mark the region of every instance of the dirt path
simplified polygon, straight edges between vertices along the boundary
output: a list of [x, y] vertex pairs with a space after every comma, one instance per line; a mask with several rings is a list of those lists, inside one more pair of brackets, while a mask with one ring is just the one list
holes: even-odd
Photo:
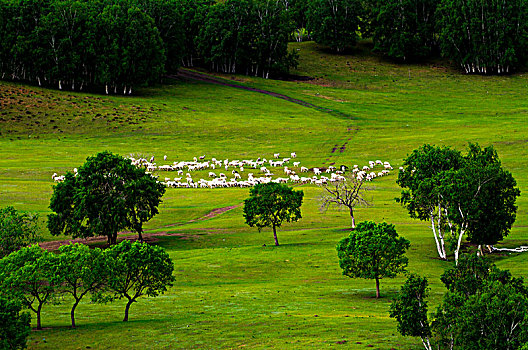
[[[39, 247], [49, 250], [58, 250], [60, 246], [72, 243], [78, 243], [87, 244], [108, 242], [106, 237], [99, 236], [97, 237], [91, 237], [86, 239], [80, 238], [57, 241], [43, 242], [39, 243]], [[210, 212], [201, 217], [190, 220], [184, 223], [172, 224], [162, 226], [159, 228], [166, 228], [185, 225], [190, 223], [197, 222], [213, 218], [223, 213], [238, 207], [242, 204], [219, 208], [215, 208]], [[152, 233], [144, 232], [143, 235], [144, 241], [152, 242], [156, 241], [158, 236], [178, 236], [184, 239], [192, 238], [198, 236], [180, 233], [169, 233], [164, 231]], [[126, 231], [118, 233], [118, 242], [125, 240], [137, 241], [137, 235], [130, 235], [131, 231]]]
[[349, 119], [353, 119], [355, 118], [345, 113], [324, 107], [318, 106], [311, 103], [282, 94], [261, 89], [244, 86], [233, 82], [230, 82], [191, 70], [180, 68], [176, 76], [168, 76], [174, 78], [181, 78], [201, 81], [235, 88], [260, 93], [298, 104], [305, 107], [310, 108], [339, 117]]
[[[240, 89], [259, 93], [285, 100], [289, 102], [295, 103], [305, 107], [310, 108], [339, 117], [349, 119], [355, 119], [355, 118], [345, 113], [327, 108], [315, 105], [302, 100], [293, 98], [279, 93], [245, 86], [232, 82], [225, 81], [225, 80], [184, 68], [180, 68], [176, 76], [168, 76], [174, 78], [182, 78], [192, 80], [196, 80]], [[339, 144], [335, 144], [328, 157], [323, 163], [323, 165], [330, 161], [336, 154], [338, 150], [340, 154], [344, 152], [348, 143], [351, 139], [351, 137], [339, 147]], [[359, 129], [350, 127], [346, 129], [348, 133], [355, 133]], [[334, 161], [328, 165], [335, 165]]]

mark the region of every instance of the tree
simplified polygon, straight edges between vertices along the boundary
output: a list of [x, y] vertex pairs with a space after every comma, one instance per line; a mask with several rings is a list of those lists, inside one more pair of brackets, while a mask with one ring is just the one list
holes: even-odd
[[404, 336], [420, 337], [424, 346], [428, 350], [432, 350], [430, 339], [431, 335], [431, 331], [427, 316], [428, 308], [426, 299], [429, 291], [427, 279], [415, 274], [410, 274], [407, 280], [396, 297], [391, 304], [390, 309], [390, 317], [395, 318], [398, 323], [397, 328], [400, 333]]
[[146, 295], [151, 297], [155, 297], [165, 292], [175, 279], [172, 274], [174, 269], [173, 262], [163, 248], [145, 243], [136, 242], [132, 243], [126, 239], [103, 252], [108, 268], [108, 290], [113, 293], [116, 298], [127, 298], [127, 303], [125, 309], [125, 315], [123, 321], [128, 321], [128, 315], [131, 304], [137, 302], [137, 298]]
[[250, 197], [244, 201], [244, 216], [246, 223], [251, 227], [255, 226], [260, 230], [264, 227], [272, 227], [276, 246], [280, 245], [279, 244], [276, 232], [276, 228], [280, 227], [284, 221], [289, 222], [295, 222], [301, 219], [301, 210], [302, 200], [304, 195], [303, 191], [295, 191], [288, 186], [276, 183], [268, 183], [266, 184], [258, 184], [250, 189]]
[[448, 147], [439, 147], [426, 144], [415, 150], [404, 160], [403, 167], [398, 176], [397, 182], [403, 189], [401, 193], [401, 197], [397, 199], [408, 211], [411, 218], [416, 218], [423, 221], [429, 220], [435, 241], [438, 254], [441, 259], [447, 260], [447, 252], [445, 246], [445, 231], [451, 227], [447, 217], [447, 209], [450, 204], [439, 189], [441, 180], [446, 176], [446, 171], [451, 170], [457, 170], [462, 167], [463, 159], [461, 153]]
[[359, 20], [359, 16], [361, 12], [361, 2], [358, 0], [309, 0], [308, 21], [308, 29], [317, 43], [327, 46], [337, 52], [342, 52], [347, 48], [355, 46], [358, 39]]
[[441, 278], [447, 289], [442, 302], [429, 322], [426, 317], [427, 311], [424, 292], [427, 286], [425, 278], [411, 275], [391, 305], [391, 317], [395, 317], [398, 322], [398, 331], [405, 336], [420, 336], [426, 349], [520, 349], [528, 340], [528, 290], [522, 278], [515, 278], [508, 271], [499, 269], [487, 259], [473, 255], [462, 255], [457, 265], [447, 270]]
[[480, 251], [483, 255], [482, 245], [494, 245], [508, 235], [515, 220], [517, 207], [515, 203], [521, 191], [516, 187], [516, 182], [510, 172], [503, 169], [497, 153], [492, 146], [482, 148], [477, 144], [469, 144], [468, 153], [464, 158], [463, 166], [457, 170], [446, 171], [444, 176], [439, 185], [438, 189], [441, 194], [450, 204], [446, 209], [451, 229], [453, 237], [456, 238], [455, 261], [458, 261], [462, 238], [466, 233], [470, 242], [478, 244]]
[[106, 286], [107, 280], [107, 267], [101, 250], [98, 248], [91, 249], [87, 246], [82, 244], [77, 243], [59, 247], [60, 253], [58, 256], [56, 265], [55, 276], [61, 284], [59, 288], [60, 292], [70, 294], [75, 300], [70, 313], [72, 325], [72, 329], [76, 327], [75, 320], [75, 310], [82, 298], [89, 293], [95, 294], [99, 292]]
[[6, 257], [0, 260], [0, 291], [3, 293], [10, 291], [8, 297], [14, 297], [20, 299], [26, 307], [36, 313], [37, 317], [37, 329], [41, 330], [41, 311], [44, 304], [51, 301], [57, 292], [60, 282], [53, 273], [55, 269], [56, 261], [56, 256], [46, 250], [42, 249], [37, 245], [26, 247], [12, 253]]
[[435, 16], [438, 0], [378, 0], [376, 3], [376, 16], [374, 25], [374, 35], [373, 40], [375, 45], [375, 49], [380, 51], [392, 58], [405, 61], [409, 61], [418, 58], [427, 57], [436, 45]]
[[348, 174], [346, 175], [344, 180], [336, 181], [329, 183], [324, 183], [320, 186], [326, 191], [321, 198], [321, 206], [323, 210], [326, 210], [329, 206], [334, 205], [338, 207], [344, 207], [348, 209], [351, 217], [351, 227], [355, 228], [354, 208], [359, 205], [362, 206], [366, 206], [371, 205], [369, 201], [365, 199], [365, 193], [368, 189], [363, 186], [365, 182], [363, 178]]
[[404, 255], [406, 251], [410, 246], [410, 242], [403, 237], [399, 237], [393, 225], [385, 223], [376, 224], [375, 222], [369, 221], [359, 223], [356, 229], [350, 233], [349, 237], [345, 237], [338, 243], [336, 248], [338, 253], [339, 263], [344, 275], [353, 278], [375, 279], [376, 283], [376, 298], [380, 298], [379, 283], [379, 279], [384, 277], [391, 278], [404, 271], [408, 263], [408, 258]]
[[8, 207], [0, 209], [0, 258], [6, 256], [22, 247], [39, 241], [42, 239], [39, 234], [38, 214], [19, 212], [13, 207], [9, 206]]
[[65, 234], [85, 238], [100, 235], [107, 235], [109, 244], [115, 244], [118, 232], [125, 229], [131, 229], [138, 233], [140, 241], [142, 238], [142, 225], [158, 213], [158, 206], [165, 191], [165, 187], [150, 175], [132, 165], [130, 161], [118, 155], [105, 151], [87, 159], [86, 163], [79, 168], [77, 177], [71, 173], [67, 173], [64, 181], [54, 186], [54, 192], [51, 199], [50, 207], [55, 213], [48, 215], [48, 227], [52, 235]]
[[493, 74], [501, 74], [513, 72], [519, 65], [524, 63], [526, 56], [526, 49], [528, 38], [528, 24], [525, 19], [528, 14], [528, 4], [523, 0], [500, 1], [496, 0], [441, 0], [438, 9], [438, 22], [440, 46], [443, 55], [461, 66], [466, 73]]
[[29, 313], [25, 312], [21, 312], [21, 306], [18, 300], [11, 300], [0, 296], [0, 349], [22, 349], [26, 348], [27, 337], [29, 336], [31, 329], [30, 324], [31, 318]]

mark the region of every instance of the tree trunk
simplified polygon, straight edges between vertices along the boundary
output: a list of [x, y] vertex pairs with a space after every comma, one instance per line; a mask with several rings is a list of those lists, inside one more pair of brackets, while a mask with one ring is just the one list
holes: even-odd
[[142, 228], [139, 228], [138, 231], [138, 238], [139, 242], [143, 242], [142, 232]]
[[352, 229], [355, 229], [355, 220], [352, 206], [350, 209], [349, 207], [350, 211], [351, 221], [351, 225]]
[[273, 225], [273, 230], [275, 242], [276, 247], [277, 246], [279, 246], [279, 244], [276, 232], [276, 228], [274, 224]]
[[376, 281], [376, 298], [378, 299], [380, 298], [379, 283], [379, 278], [377, 275], [375, 279]]
[[76, 300], [76, 301], [72, 307], [71, 312], [71, 316], [72, 328], [74, 328], [76, 327], [75, 322], [75, 310], [78, 305], [80, 300]]
[[128, 317], [129, 309], [131, 305], [134, 301], [133, 299], [129, 299], [129, 300], [126, 305], [125, 309], [125, 313], [124, 317], [123, 322], [127, 322], [128, 321]]
[[41, 310], [43, 303], [39, 303], [36, 314], [37, 314], [37, 330], [42, 330], [41, 321]]

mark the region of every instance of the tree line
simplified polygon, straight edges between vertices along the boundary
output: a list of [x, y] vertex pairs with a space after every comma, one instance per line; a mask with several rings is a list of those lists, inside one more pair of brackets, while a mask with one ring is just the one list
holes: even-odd
[[307, 0], [307, 26], [315, 41], [328, 46], [338, 52], [354, 46], [359, 38], [372, 38], [375, 50], [393, 59], [406, 62], [420, 60], [440, 53], [444, 57], [457, 64], [467, 73], [492, 74], [501, 74], [510, 73], [526, 63], [527, 56], [526, 45], [528, 41], [528, 25], [525, 19], [528, 14], [528, 3], [523, 0], [500, 1], [495, 0]]
[[182, 64], [192, 66], [198, 56], [202, 63], [217, 71], [233, 73], [251, 74], [267, 77], [272, 73], [287, 71], [292, 66], [296, 64], [296, 56], [287, 50], [288, 37], [293, 28], [283, 1], [253, 0], [220, 2], [180, 0], [100, 0], [96, 1], [76, 0], [0, 0], [0, 76], [4, 79], [20, 80], [40, 85], [72, 90], [103, 89], [107, 93], [131, 94], [134, 86], [142, 86], [158, 82], [163, 74], [173, 72]]
[[110, 93], [131, 94], [133, 87], [159, 82], [164, 73], [173, 73], [181, 66], [201, 65], [214, 71], [267, 77], [286, 72], [297, 64], [297, 54], [287, 48], [288, 41], [309, 37], [337, 52], [353, 47], [360, 38], [372, 38], [375, 50], [391, 58], [405, 62], [423, 59], [439, 53], [459, 65], [466, 73], [501, 74], [513, 72], [526, 62], [528, 42], [528, 4], [522, 0], [503, 1], [487, 0], [233, 0], [222, 1], [202, 0], [96, 0], [0, 0], [0, 78], [18, 80], [61, 89], [79, 90], [88, 89]]

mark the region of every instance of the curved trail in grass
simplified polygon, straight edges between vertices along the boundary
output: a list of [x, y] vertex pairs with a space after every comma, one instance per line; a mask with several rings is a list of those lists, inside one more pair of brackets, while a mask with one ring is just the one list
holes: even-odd
[[[107, 242], [107, 238], [99, 236], [97, 237], [68, 239], [66, 240], [59, 241], [39, 242], [40, 247], [51, 251], [58, 250], [60, 246], [65, 245], [79, 243], [83, 244]], [[213, 209], [208, 213], [200, 217], [188, 221], [184, 223], [171, 224], [162, 226], [155, 229], [180, 226], [213, 218], [223, 213], [238, 207], [242, 204], [230, 206]], [[155, 237], [164, 236], [178, 236], [184, 238], [194, 236], [189, 234], [161, 232], [150, 233], [144, 232], [143, 237], [144, 241], [156, 241]], [[126, 231], [118, 233], [118, 242], [126, 239], [136, 241], [137, 237], [136, 235], [130, 235], [133, 232]]]
[[349, 119], [355, 119], [351, 115], [325, 107], [315, 105], [311, 103], [282, 94], [266, 90], [246, 86], [226, 81], [222, 79], [194, 71], [180, 68], [177, 75], [168, 76], [174, 78], [182, 78], [201, 81], [240, 89], [248, 91], [255, 92], [278, 98], [286, 101], [300, 105], [305, 107], [314, 109], [321, 112], [330, 114], [339, 117]]

